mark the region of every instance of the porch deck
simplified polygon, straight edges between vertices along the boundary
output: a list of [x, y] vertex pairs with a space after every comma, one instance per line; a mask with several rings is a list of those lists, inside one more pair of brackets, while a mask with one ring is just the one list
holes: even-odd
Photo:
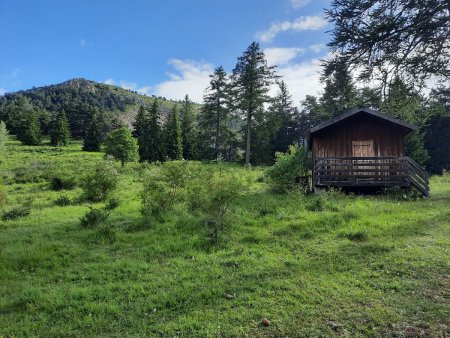
[[425, 196], [429, 196], [429, 181], [426, 173], [415, 161], [408, 157], [404, 156], [400, 157], [319, 157], [314, 160], [313, 187], [355, 187], [359, 188], [376, 187], [414, 187]]

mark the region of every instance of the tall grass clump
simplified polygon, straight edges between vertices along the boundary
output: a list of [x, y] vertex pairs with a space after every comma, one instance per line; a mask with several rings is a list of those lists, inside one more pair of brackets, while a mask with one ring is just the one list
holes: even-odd
[[310, 191], [311, 181], [312, 160], [310, 155], [304, 147], [299, 147], [295, 145], [291, 145], [286, 153], [276, 153], [276, 163], [265, 172], [265, 178], [272, 190], [279, 192], [284, 192], [296, 189], [301, 189], [304, 193]]
[[117, 187], [118, 181], [118, 173], [112, 161], [107, 159], [99, 162], [94, 165], [88, 169], [88, 173], [84, 176], [81, 182], [81, 186], [83, 190], [83, 194], [82, 196], [85, 200], [93, 202], [100, 202], [105, 201], [111, 192]]
[[73, 171], [63, 170], [61, 170], [54, 173], [53, 174], [50, 179], [49, 186], [50, 184], [50, 189], [54, 191], [67, 190], [71, 190], [76, 188], [77, 184], [77, 179]]

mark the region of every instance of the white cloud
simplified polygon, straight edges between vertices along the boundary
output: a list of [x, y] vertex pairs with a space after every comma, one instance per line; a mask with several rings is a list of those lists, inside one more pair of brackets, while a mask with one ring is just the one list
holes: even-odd
[[302, 7], [306, 6], [312, 1], [310, 0], [290, 0], [291, 5], [294, 9], [298, 9]]
[[133, 91], [136, 91], [138, 87], [136, 83], [132, 82], [129, 82], [122, 80], [119, 85], [121, 88]]
[[193, 102], [202, 102], [203, 98], [203, 92], [208, 85], [210, 80], [209, 75], [213, 73], [214, 69], [213, 65], [203, 62], [198, 62], [190, 60], [171, 59], [168, 63], [174, 68], [175, 72], [168, 72], [169, 79], [159, 84], [154, 87], [154, 95], [161, 96], [171, 99], [178, 100], [183, 98], [187, 93]]
[[288, 31], [292, 31], [297, 32], [309, 30], [318, 30], [326, 26], [327, 22], [323, 16], [318, 15], [312, 16], [300, 17], [294, 21], [287, 21], [275, 23], [272, 23], [270, 28], [266, 31], [258, 33], [257, 38], [264, 42], [271, 42], [279, 33]]
[[264, 50], [264, 52], [267, 61], [269, 65], [284, 65], [288, 63], [293, 59], [300, 55], [300, 54], [304, 53], [305, 49], [301, 48], [268, 48]]
[[86, 46], [86, 40], [84, 39], [80, 39], [80, 47], [83, 48]]
[[[321, 59], [313, 59], [295, 64], [290, 64], [283, 66], [277, 68], [277, 73], [282, 76], [282, 80], [286, 83], [295, 105], [299, 106], [301, 101], [305, 99], [306, 95], [318, 95], [323, 88], [323, 86], [320, 80], [321, 66]], [[276, 88], [273, 88], [272, 93], [276, 93]]]
[[314, 44], [309, 46], [309, 49], [316, 53], [320, 53], [319, 52], [326, 48], [326, 45], [322, 43], [318, 43], [320, 44]]
[[2, 88], [0, 88], [0, 96], [2, 96], [6, 93], [6, 89]]
[[151, 95], [152, 86], [143, 86], [145, 87], [138, 88], [137, 91], [139, 94], [144, 95]]
[[111, 78], [106, 79], [103, 83], [109, 85], [115, 85], [115, 81]]

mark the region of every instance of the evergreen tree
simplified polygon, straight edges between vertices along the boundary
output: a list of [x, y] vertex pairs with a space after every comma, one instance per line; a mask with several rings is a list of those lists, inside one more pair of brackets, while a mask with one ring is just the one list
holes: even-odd
[[337, 58], [330, 62], [326, 66], [322, 78], [325, 83], [325, 89], [320, 99], [320, 103], [323, 114], [332, 117], [342, 114], [347, 109], [356, 106], [356, 89], [354, 84], [348, 67], [342, 59]]
[[260, 124], [264, 123], [264, 104], [270, 101], [268, 94], [270, 86], [276, 78], [274, 67], [269, 67], [266, 60], [263, 52], [262, 52], [258, 43], [253, 42], [238, 60], [232, 75], [232, 84], [233, 102], [238, 110], [245, 119], [246, 159], [246, 165], [250, 165], [253, 124]]
[[424, 145], [424, 139], [425, 135], [423, 129], [429, 118], [429, 113], [424, 108], [423, 103], [423, 99], [417, 91], [412, 87], [403, 82], [400, 78], [396, 78], [390, 85], [386, 99], [383, 102], [382, 107], [383, 111], [400, 119], [415, 125], [419, 127], [418, 131], [414, 132], [407, 137], [405, 141], [405, 153], [412, 158], [418, 163], [422, 165], [426, 163], [429, 157]]
[[[201, 139], [203, 158], [212, 159], [217, 159], [222, 156], [227, 141], [229, 116], [229, 108], [227, 104], [228, 100], [228, 86], [227, 75], [222, 66], [216, 68], [214, 72], [210, 77], [210, 84], [204, 97], [204, 104], [199, 114], [199, 135]], [[209, 150], [213, 144], [213, 151]]]
[[440, 87], [431, 91], [429, 105], [428, 109], [431, 111], [432, 115], [425, 128], [425, 146], [429, 155], [429, 159], [426, 166], [429, 171], [434, 174], [441, 174], [443, 170], [450, 171], [450, 87]]
[[319, 124], [325, 120], [328, 119], [328, 115], [325, 115], [318, 102], [317, 98], [314, 96], [307, 95], [305, 99], [301, 103], [301, 109], [299, 117], [298, 115], [299, 136], [299, 143], [304, 146], [306, 146], [308, 135], [311, 128]]
[[165, 131], [166, 149], [167, 155], [170, 159], [175, 160], [182, 160], [183, 156], [182, 129], [181, 126], [178, 107], [175, 105], [170, 112], [166, 124]]
[[196, 134], [195, 119], [193, 105], [188, 96], [186, 95], [181, 108], [182, 131], [183, 149], [183, 158], [187, 160], [192, 160], [196, 158]]
[[165, 159], [165, 142], [161, 128], [160, 122], [161, 118], [157, 99], [154, 99], [148, 116], [144, 116], [143, 120], [144, 124], [140, 135], [138, 139], [139, 147], [139, 151], [140, 161], [146, 161], [153, 162], [158, 161], [163, 162]]
[[9, 134], [8, 129], [7, 131], [6, 124], [2, 121], [0, 121], [0, 153], [3, 152], [7, 139], [8, 141]]
[[64, 110], [61, 110], [52, 124], [51, 133], [50, 131], [51, 137], [51, 145], [56, 146], [64, 146], [68, 145], [70, 138], [70, 133], [68, 121]]
[[135, 161], [138, 156], [138, 146], [135, 138], [133, 138], [132, 134], [129, 128], [123, 127], [109, 133], [105, 141], [105, 148], [104, 150], [106, 155], [110, 155], [117, 159], [121, 161], [122, 168], [127, 162]]
[[42, 136], [39, 122], [37, 113], [32, 113], [27, 116], [25, 120], [25, 124], [22, 131], [17, 136], [22, 143], [26, 145], [40, 145]]
[[147, 122], [148, 117], [148, 113], [143, 105], [141, 105], [138, 110], [135, 120], [133, 124], [133, 136], [139, 139], [139, 137], [143, 135], [144, 133], [145, 126]]
[[104, 114], [98, 111], [95, 111], [91, 118], [89, 125], [84, 137], [83, 151], [100, 151], [101, 145], [105, 139], [106, 134], [105, 131], [105, 123]]
[[288, 91], [286, 84], [282, 80], [279, 84], [279, 91], [272, 103], [269, 109], [269, 126], [272, 130], [272, 135], [273, 139], [272, 144], [272, 156], [276, 152], [286, 152], [291, 144], [292, 145], [296, 140], [296, 131], [297, 127], [295, 119], [297, 111], [293, 104], [292, 98]]

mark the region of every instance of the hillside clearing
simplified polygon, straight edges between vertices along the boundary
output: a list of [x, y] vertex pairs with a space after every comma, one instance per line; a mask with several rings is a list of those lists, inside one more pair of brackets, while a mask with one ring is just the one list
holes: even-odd
[[[431, 198], [414, 201], [395, 200], [384, 196], [347, 196], [333, 192], [322, 196], [271, 193], [261, 178], [263, 167], [248, 171], [237, 165], [222, 165], [220, 170], [239, 173], [251, 184], [247, 192], [241, 194], [232, 209], [229, 229], [220, 245], [212, 247], [205, 238], [203, 223], [184, 208], [177, 208], [161, 222], [143, 225], [140, 196], [146, 165], [130, 164], [120, 170], [119, 187], [115, 195], [120, 201], [119, 207], [111, 212], [108, 222], [114, 233], [114, 240], [107, 240], [98, 230], [81, 228], [80, 220], [91, 204], [76, 201], [81, 192], [79, 188], [68, 191], [50, 191], [48, 182], [53, 172], [73, 167], [81, 175], [85, 166], [101, 159], [102, 153], [83, 153], [79, 143], [60, 149], [47, 146], [27, 147], [10, 140], [6, 153], [0, 160], [1, 175], [8, 201], [4, 209], [8, 211], [32, 198], [31, 215], [0, 223], [0, 336], [178, 336], [182, 337], [289, 336], [444, 336], [448, 334], [449, 302], [449, 268], [450, 178], [449, 174], [431, 179]], [[54, 200], [65, 194], [72, 202], [67, 206], [55, 206]], [[269, 318], [271, 325], [266, 327], [261, 324], [262, 318]]]

